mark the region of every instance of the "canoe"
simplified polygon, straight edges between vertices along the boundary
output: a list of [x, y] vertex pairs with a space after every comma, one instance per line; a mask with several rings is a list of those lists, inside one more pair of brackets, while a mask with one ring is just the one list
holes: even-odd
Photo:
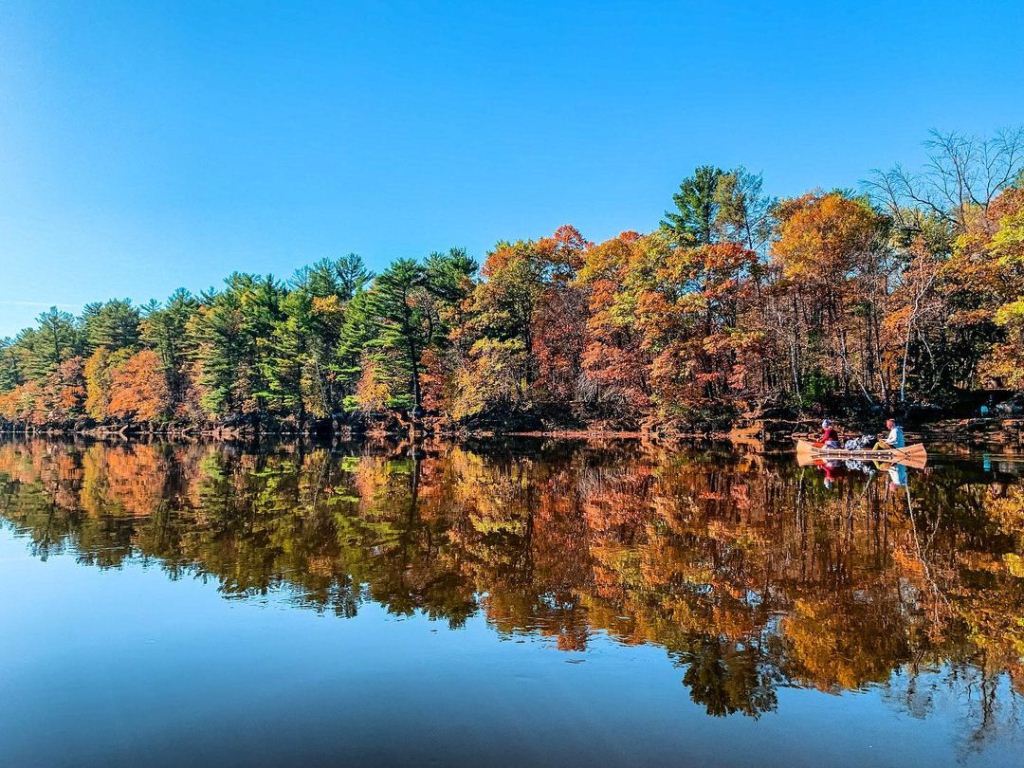
[[839, 448], [821, 448], [808, 441], [797, 440], [797, 456], [800, 463], [809, 463], [815, 460], [848, 460], [871, 461], [892, 464], [900, 464], [919, 468], [925, 466], [927, 459], [927, 453], [923, 444], [916, 444], [899, 448], [850, 450]]

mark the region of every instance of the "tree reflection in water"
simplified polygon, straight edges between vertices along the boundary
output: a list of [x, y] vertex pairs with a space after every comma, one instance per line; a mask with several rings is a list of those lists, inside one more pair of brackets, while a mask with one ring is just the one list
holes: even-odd
[[534, 634], [554, 639], [559, 649], [584, 651], [593, 633], [605, 633], [623, 643], [661, 645], [683, 668], [683, 683], [710, 714], [759, 714], [777, 708], [779, 686], [804, 686], [834, 693], [885, 684], [888, 697], [913, 714], [926, 717], [937, 681], [975, 702], [974, 738], [981, 738], [1017, 707], [1024, 680], [1024, 487], [1015, 477], [984, 475], [962, 463], [911, 474], [907, 488], [889, 483], [887, 475], [850, 474], [827, 489], [816, 469], [730, 453], [675, 453], [634, 444], [526, 443], [475, 449], [451, 445], [325, 448], [290, 446], [261, 451], [204, 444], [66, 444], [38, 441], [0, 444], [0, 513], [8, 526], [28, 538], [36, 556], [73, 552], [80, 562], [107, 568], [135, 558], [159, 564], [173, 580], [188, 576], [212, 580], [230, 598], [282, 593], [297, 605], [350, 618], [369, 600], [399, 615], [422, 612], [455, 628], [480, 611], [501, 635]]

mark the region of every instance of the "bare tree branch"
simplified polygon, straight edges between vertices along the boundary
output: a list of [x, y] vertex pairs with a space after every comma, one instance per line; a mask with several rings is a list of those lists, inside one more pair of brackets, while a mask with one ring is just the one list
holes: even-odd
[[892, 212], [896, 221], [902, 225], [906, 222], [905, 208], [916, 209], [927, 212], [953, 225], [961, 232], [966, 227], [968, 212], [975, 207], [987, 213], [993, 200], [1019, 178], [1024, 170], [1024, 127], [998, 131], [993, 137], [983, 139], [954, 132], [943, 133], [933, 130], [925, 144], [928, 151], [928, 158], [920, 174], [913, 174], [898, 165], [887, 171], [875, 171], [864, 184], [873, 199]]

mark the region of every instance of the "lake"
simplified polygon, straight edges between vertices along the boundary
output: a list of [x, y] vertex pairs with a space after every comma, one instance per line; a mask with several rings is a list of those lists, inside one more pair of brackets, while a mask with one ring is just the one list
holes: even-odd
[[899, 474], [868, 466], [799, 468], [791, 456], [744, 455], [719, 448], [672, 450], [635, 443], [520, 440], [504, 443], [245, 448], [223, 444], [0, 442], [0, 764], [7, 766], [633, 765], [812, 766], [1022, 765], [1024, 724], [1024, 465], [996, 456], [933, 457], [925, 470]]

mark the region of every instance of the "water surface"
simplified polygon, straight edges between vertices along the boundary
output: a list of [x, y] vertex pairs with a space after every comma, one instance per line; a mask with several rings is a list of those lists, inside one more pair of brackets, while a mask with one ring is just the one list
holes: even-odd
[[937, 765], [1020, 766], [1024, 735], [1024, 483], [1011, 460], [943, 459], [905, 477], [866, 467], [800, 469], [788, 459], [714, 451], [670, 451], [638, 445], [528, 442], [472, 446], [361, 446], [254, 449], [205, 444], [76, 444], [36, 441], [0, 443], [0, 764], [13, 766], [568, 765]]

